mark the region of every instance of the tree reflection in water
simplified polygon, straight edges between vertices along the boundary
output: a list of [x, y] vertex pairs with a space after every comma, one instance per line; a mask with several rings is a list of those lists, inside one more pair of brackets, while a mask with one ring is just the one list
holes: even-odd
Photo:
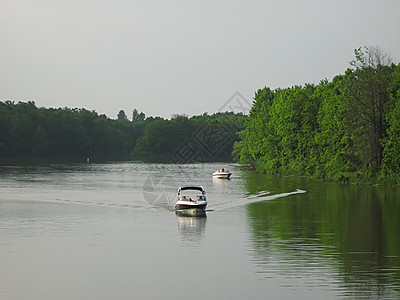
[[308, 192], [276, 200], [249, 204], [247, 208], [249, 224], [253, 233], [254, 259], [261, 273], [266, 276], [284, 276], [292, 287], [299, 283], [295, 278], [302, 278], [302, 282], [310, 287], [318, 285], [335, 287], [343, 297], [387, 298], [396, 298], [400, 296], [400, 236], [398, 232], [400, 225], [400, 212], [399, 191], [391, 188], [346, 185], [331, 183], [321, 183], [301, 178], [280, 178], [258, 174], [257, 179], [251, 175], [247, 177], [247, 188], [250, 194], [256, 194], [263, 190], [276, 190], [303, 187]]

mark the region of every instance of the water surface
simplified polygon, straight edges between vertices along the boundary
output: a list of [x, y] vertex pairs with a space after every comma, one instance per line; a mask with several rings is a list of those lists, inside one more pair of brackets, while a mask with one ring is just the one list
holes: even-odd
[[[400, 215], [399, 192], [395, 189], [323, 183], [303, 178], [288, 178], [263, 175], [235, 166], [228, 166], [233, 172], [232, 180], [212, 179], [212, 172], [226, 165], [219, 164], [179, 165], [126, 162], [98, 164], [47, 164], [31, 166], [0, 166], [0, 299], [188, 299], [353, 299], [398, 299], [400, 295]], [[190, 217], [178, 215], [172, 210], [178, 186], [186, 184], [200, 184], [206, 189], [209, 206], [205, 217]]]

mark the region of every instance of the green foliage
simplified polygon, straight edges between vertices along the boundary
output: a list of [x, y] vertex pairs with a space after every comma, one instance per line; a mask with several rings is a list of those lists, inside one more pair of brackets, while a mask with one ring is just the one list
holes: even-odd
[[145, 115], [143, 112], [139, 112], [137, 109], [134, 109], [132, 113], [132, 122], [137, 123], [137, 122], [144, 121], [146, 116]]
[[55, 109], [37, 108], [34, 102], [27, 103], [6, 101], [0, 103], [0, 157], [81, 157], [98, 156], [129, 155], [136, 137], [134, 134], [136, 130], [128, 122], [109, 119], [104, 115], [99, 116], [96, 112], [83, 109]]
[[400, 65], [389, 64], [388, 56], [375, 47], [354, 50], [356, 58], [351, 64], [354, 69], [348, 69], [344, 75], [337, 75], [330, 83], [326, 79], [316, 86], [310, 84], [272, 91], [266, 87], [255, 94], [253, 105], [243, 131], [239, 135], [241, 140], [234, 145], [234, 158], [237, 162], [248, 163], [258, 170], [264, 172], [291, 175], [304, 175], [344, 182], [363, 182], [390, 181], [396, 184], [400, 182]]
[[[178, 153], [182, 157], [181, 162], [189, 162], [192, 158], [187, 156], [187, 147], [197, 156], [197, 161], [222, 160], [230, 160], [234, 142], [239, 139], [236, 133], [244, 128], [245, 116], [231, 113], [220, 113], [210, 116], [206, 114], [189, 118], [185, 116], [177, 115], [169, 121], [158, 117], [145, 118], [145, 114], [134, 109], [132, 123], [128, 119], [124, 111], [120, 110], [117, 120], [110, 119], [93, 111], [66, 108], [58, 109], [37, 108], [34, 102], [0, 102], [0, 157], [80, 157], [84, 159], [88, 157], [106, 157], [112, 159], [130, 158], [137, 159], [173, 161], [169, 159]], [[183, 148], [186, 152], [179, 153]]]
[[389, 177], [391, 182], [395, 184], [400, 184], [400, 176], [398, 176], [400, 173], [400, 63], [395, 69], [392, 75], [392, 80], [391, 84], [389, 88], [389, 92], [390, 98], [393, 103], [393, 107], [391, 111], [387, 114], [387, 122], [389, 126], [387, 132], [387, 136], [383, 141], [384, 148], [383, 155], [383, 169], [384, 177]]
[[123, 121], [125, 122], [129, 121], [127, 116], [124, 110], [120, 110], [117, 116], [117, 118], [119, 121]]
[[245, 116], [241, 114], [225, 113], [218, 113], [210, 116], [206, 114], [189, 118], [183, 115], [176, 115], [170, 120], [155, 120], [145, 126], [144, 133], [138, 140], [133, 150], [132, 154], [134, 158], [142, 159], [148, 161], [157, 161], [180, 162], [184, 163], [191, 162], [199, 162], [225, 160], [230, 160], [234, 142], [239, 139], [236, 133], [244, 128]]

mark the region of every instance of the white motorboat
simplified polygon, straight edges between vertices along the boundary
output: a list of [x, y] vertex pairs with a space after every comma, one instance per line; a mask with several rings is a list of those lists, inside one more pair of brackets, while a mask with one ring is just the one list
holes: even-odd
[[175, 210], [185, 210], [189, 209], [194, 210], [192, 209], [199, 210], [205, 210], [207, 205], [207, 201], [205, 195], [206, 192], [202, 186], [183, 186], [178, 189], [178, 193], [177, 200], [175, 206]]
[[232, 174], [229, 170], [223, 168], [221, 169], [216, 171], [211, 175], [215, 178], [220, 178], [229, 179]]

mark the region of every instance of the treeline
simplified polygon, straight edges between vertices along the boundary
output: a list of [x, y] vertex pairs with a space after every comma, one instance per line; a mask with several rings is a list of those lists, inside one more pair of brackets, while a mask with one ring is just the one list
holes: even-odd
[[355, 59], [345, 74], [334, 77], [332, 81], [324, 80], [317, 85], [311, 84], [283, 89], [272, 90], [266, 87], [256, 92], [252, 108], [245, 124], [245, 130], [239, 133], [241, 140], [234, 145], [234, 159], [239, 162], [249, 164], [262, 172], [286, 175], [304, 175], [329, 180], [345, 182], [365, 182], [374, 183], [379, 182], [400, 184], [400, 64], [396, 65], [390, 62], [389, 56], [378, 48], [368, 47], [355, 50]]
[[168, 120], [158, 117], [146, 117], [144, 113], [134, 110], [131, 122], [122, 109], [118, 114], [117, 119], [111, 119], [104, 115], [100, 115], [93, 111], [82, 109], [37, 107], [34, 102], [18, 102], [6, 101], [0, 103], [0, 157], [4, 159], [11, 158], [73, 158], [84, 159], [94, 157], [112, 159], [135, 159], [180, 162], [223, 160], [231, 159], [231, 153], [234, 141], [238, 140], [236, 132], [244, 129], [245, 116], [228, 112], [211, 115], [205, 114], [189, 118], [185, 116], [178, 115]]

